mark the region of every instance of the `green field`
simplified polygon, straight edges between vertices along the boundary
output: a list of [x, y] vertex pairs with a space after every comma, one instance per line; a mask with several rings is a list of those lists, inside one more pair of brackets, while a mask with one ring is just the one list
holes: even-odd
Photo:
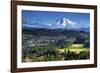
[[84, 48], [84, 45], [82, 44], [74, 44], [68, 47], [69, 48], [65, 48], [57, 49], [62, 53], [64, 53], [66, 49], [66, 53], [68, 50], [72, 52], [76, 52], [78, 54], [83, 51], [84, 51], [88, 52], [89, 50], [89, 48]]

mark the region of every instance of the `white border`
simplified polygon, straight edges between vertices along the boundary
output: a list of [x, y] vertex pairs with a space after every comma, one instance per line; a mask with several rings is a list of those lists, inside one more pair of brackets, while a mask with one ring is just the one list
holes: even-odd
[[[41, 67], [54, 66], [69, 65], [75, 65], [90, 64], [94, 64], [94, 35], [93, 37], [94, 31], [94, 10], [90, 9], [82, 9], [68, 8], [63, 8], [51, 7], [47, 7], [33, 6], [26, 6], [18, 5], [17, 8], [17, 68], [24, 68], [37, 67]], [[21, 15], [22, 17], [21, 13], [22, 15], [21, 11], [23, 10], [31, 10], [46, 11], [50, 11], [65, 12], [71, 12], [86, 13], [90, 13], [90, 38], [91, 42], [90, 43], [90, 59], [88, 60], [79, 60], [65, 61], [59, 61], [45, 62], [36, 62], [22, 63], [21, 58], [22, 60], [21, 56], [22, 57], [21, 47], [23, 46], [21, 46], [22, 42], [21, 44], [22, 36], [21, 38], [22, 30], [21, 32], [22, 29], [21, 24], [22, 26], [21, 22], [22, 23], [21, 17], [22, 19]]]

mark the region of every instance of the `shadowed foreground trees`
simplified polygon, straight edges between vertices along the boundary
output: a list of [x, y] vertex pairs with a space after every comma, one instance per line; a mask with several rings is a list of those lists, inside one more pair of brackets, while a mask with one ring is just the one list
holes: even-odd
[[31, 60], [33, 62], [47, 61], [57, 61], [70, 60], [83, 60], [81, 59], [85, 60], [83, 59], [89, 59], [90, 58], [89, 51], [82, 51], [79, 53], [74, 52], [69, 50], [65, 52], [61, 53], [60, 51], [54, 50], [48, 50], [50, 49], [46, 50], [45, 52], [43, 51], [39, 52], [35, 50], [31, 51], [29, 55], [29, 53], [23, 57], [23, 62], [27, 62], [26, 59], [27, 58]]

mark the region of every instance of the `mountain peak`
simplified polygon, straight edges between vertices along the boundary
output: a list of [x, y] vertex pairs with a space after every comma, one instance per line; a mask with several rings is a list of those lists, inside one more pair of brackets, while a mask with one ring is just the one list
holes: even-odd
[[60, 28], [71, 28], [76, 25], [76, 23], [66, 18], [60, 18], [62, 19], [57, 19], [57, 22], [53, 25], [55, 25]]

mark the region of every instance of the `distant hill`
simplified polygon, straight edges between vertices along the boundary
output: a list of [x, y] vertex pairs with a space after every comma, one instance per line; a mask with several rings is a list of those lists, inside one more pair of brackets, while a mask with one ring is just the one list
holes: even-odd
[[88, 26], [87, 28], [83, 28], [77, 29], [73, 29], [71, 30], [78, 31], [89, 32], [90, 32], [90, 28]]
[[89, 32], [78, 30], [80, 31], [71, 29], [68, 30], [62, 29], [53, 29], [39, 28], [23, 28], [22, 30], [24, 34], [31, 34], [37, 36], [63, 36], [72, 37], [81, 36], [80, 33], [85, 35], [89, 35]]

